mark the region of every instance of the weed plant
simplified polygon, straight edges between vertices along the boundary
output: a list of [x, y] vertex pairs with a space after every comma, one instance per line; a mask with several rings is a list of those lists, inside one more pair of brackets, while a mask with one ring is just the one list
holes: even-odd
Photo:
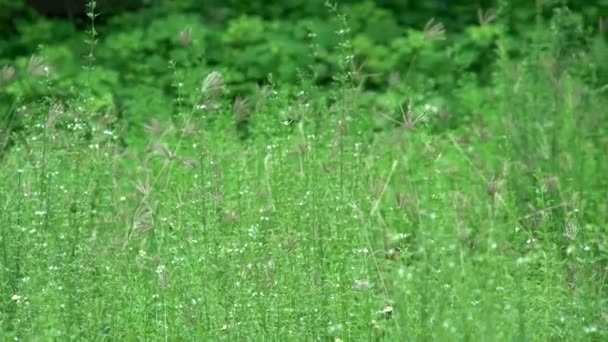
[[[150, 114], [143, 123], [145, 142], [139, 145], [129, 141], [115, 108], [100, 105], [92, 82], [74, 97], [47, 96], [33, 104], [12, 106], [23, 129], [11, 132], [0, 169], [0, 340], [278, 340], [361, 341], [450, 340], [605, 340], [608, 336], [608, 243], [606, 79], [597, 78], [597, 66], [589, 62], [592, 43], [575, 14], [559, 9], [549, 22], [540, 19], [527, 40], [512, 41], [501, 18], [503, 8], [496, 13], [495, 40], [491, 81], [485, 88], [465, 80], [440, 107], [405, 93], [380, 108], [363, 101], [365, 91], [353, 53], [348, 22], [335, 7], [339, 37], [337, 71], [331, 86], [321, 89], [315, 85], [315, 70], [301, 71], [297, 84], [279, 85], [271, 77], [248, 98], [230, 98], [222, 73], [209, 69], [193, 87], [189, 82], [195, 61], [169, 63], [175, 97], [173, 117], [163, 122]], [[30, 61], [31, 72], [39, 72], [38, 85], [52, 94], [55, 85], [42, 62]], [[97, 35], [91, 7], [90, 52], [83, 75], [94, 75]], [[446, 128], [443, 122], [459, 110], [471, 112], [462, 125]], [[431, 22], [425, 39], [441, 38], [444, 27]], [[187, 43], [190, 31], [179, 35]]]

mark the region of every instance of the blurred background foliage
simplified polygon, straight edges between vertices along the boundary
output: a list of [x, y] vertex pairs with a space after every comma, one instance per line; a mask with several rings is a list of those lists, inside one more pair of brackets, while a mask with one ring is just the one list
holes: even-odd
[[325, 0], [292, 0], [279, 2], [228, 0], [166, 0], [96, 1], [95, 36], [91, 35], [91, 21], [81, 0], [76, 0], [73, 8], [60, 15], [45, 16], [32, 8], [26, 0], [0, 0], [0, 68], [0, 121], [4, 127], [16, 124], [15, 109], [47, 97], [66, 99], [85, 99], [89, 110], [114, 112], [126, 122], [133, 136], [141, 135], [145, 118], [170, 118], [177, 111], [176, 106], [195, 106], [196, 91], [205, 75], [215, 70], [221, 74], [229, 95], [226, 104], [237, 98], [252, 98], [266, 84], [273, 83], [300, 92], [303, 82], [311, 81], [320, 93], [346, 65], [353, 79], [364, 91], [358, 100], [382, 111], [410, 99], [432, 103], [440, 108], [450, 107], [450, 115], [445, 115], [444, 128], [454, 127], [467, 120], [470, 114], [479, 108], [480, 94], [476, 91], [489, 82], [499, 32], [506, 32], [514, 38], [506, 53], [516, 57], [527, 53], [520, 43], [526, 39], [539, 41], [536, 26], [541, 17], [548, 19], [560, 14], [554, 8], [568, 6], [574, 13], [559, 21], [554, 31], [569, 32], [563, 43], [564, 54], [577, 45], [592, 46], [586, 77], [600, 85], [608, 76], [605, 17], [607, 13], [608, 0], [584, 1], [483, 1], [445, 0], [424, 1], [386, 0], [340, 1], [335, 12]]

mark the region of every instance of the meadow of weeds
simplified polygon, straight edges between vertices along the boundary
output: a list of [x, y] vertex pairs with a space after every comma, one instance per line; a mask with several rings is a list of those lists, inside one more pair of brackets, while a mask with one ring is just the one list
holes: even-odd
[[[352, 37], [350, 17], [331, 5], [338, 43], [327, 55], [312, 25], [301, 55], [306, 63], [334, 57], [332, 66], [290, 70], [295, 80], [283, 82], [262, 71], [265, 81], [253, 86], [231, 72], [230, 59], [216, 67], [199, 65], [189, 49], [201, 47], [205, 27], [184, 28], [181, 21], [167, 28], [181, 48], [165, 55], [145, 49], [146, 61], [132, 60], [124, 74], [108, 65], [110, 45], [139, 31], [122, 31], [105, 40], [92, 15], [78, 70], [63, 76], [60, 63], [44, 60], [45, 53], [75, 63], [65, 46], [41, 46], [36, 55], [5, 64], [0, 75], [0, 89], [13, 96], [4, 105], [0, 169], [0, 340], [154, 340], [399, 341], [420, 340], [525, 341], [538, 340], [599, 341], [608, 339], [608, 111], [606, 27], [588, 29], [578, 14], [561, 7], [552, 8], [550, 17], [539, 15], [524, 36], [508, 33], [509, 2], [503, 1], [495, 12], [480, 12], [478, 25], [469, 27], [467, 33], [487, 43], [474, 47], [462, 40], [452, 41], [438, 20], [398, 41], [419, 49], [400, 79], [374, 64], [388, 58], [379, 42], [369, 56], [372, 69], [388, 76], [386, 87], [357, 62], [367, 36]], [[448, 58], [466, 58], [466, 54], [449, 55], [461, 48], [487, 63], [482, 81], [464, 68], [441, 69], [440, 51], [448, 50]], [[235, 40], [244, 28], [258, 27], [257, 18], [240, 17], [232, 27]], [[143, 41], [122, 47], [125, 58], [138, 54]], [[154, 83], [163, 84], [172, 98], [166, 103]], [[155, 74], [148, 62], [164, 64], [165, 74]], [[320, 83], [322, 70], [332, 70], [331, 77]], [[122, 105], [111, 98], [116, 93], [124, 95]], [[434, 87], [435, 79], [452, 87]], [[234, 86], [247, 91], [236, 97]], [[124, 88], [114, 89], [121, 77]]]

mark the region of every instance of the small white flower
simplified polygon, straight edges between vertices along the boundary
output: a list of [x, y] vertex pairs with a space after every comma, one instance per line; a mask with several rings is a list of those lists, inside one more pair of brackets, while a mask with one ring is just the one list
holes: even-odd
[[362, 248], [354, 250], [355, 254], [361, 254], [365, 255], [369, 253], [369, 249], [365, 247]]
[[597, 327], [595, 326], [587, 326], [589, 327], [584, 327], [583, 329], [584, 333], [589, 334], [597, 332]]
[[434, 113], [434, 114], [438, 112], [438, 107], [435, 106], [431, 104], [425, 104], [424, 107], [424, 111], [432, 113]]
[[382, 313], [387, 319], [392, 317], [392, 316], [394, 312], [394, 308], [392, 306], [388, 305], [383, 308]]
[[329, 333], [332, 334], [336, 334], [340, 331], [341, 331], [343, 327], [342, 324], [339, 323], [333, 324], [330, 322], [330, 324], [328, 328]]
[[371, 288], [371, 284], [369, 280], [365, 279], [358, 279], [353, 282], [352, 288], [355, 290], [361, 291], [370, 289]]

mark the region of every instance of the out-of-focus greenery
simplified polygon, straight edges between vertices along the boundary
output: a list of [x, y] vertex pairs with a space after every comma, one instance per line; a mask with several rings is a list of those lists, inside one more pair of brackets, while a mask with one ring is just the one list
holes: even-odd
[[[296, 0], [269, 3], [265, 1], [182, 1], [151, 0], [125, 3], [129, 7], [137, 6], [138, 10], [122, 11], [115, 1], [98, 1], [97, 6], [96, 42], [93, 47], [85, 43], [90, 37], [88, 18], [50, 19], [35, 14], [21, 1], [3, 1], [0, 20], [7, 29], [0, 33], [0, 63], [15, 68], [14, 76], [4, 81], [0, 98], [0, 118], [5, 123], [15, 101], [24, 104], [48, 96], [70, 97], [80, 95], [80, 89], [90, 89], [95, 97], [90, 106], [113, 108], [129, 123], [130, 131], [137, 137], [144, 116], [170, 117], [178, 97], [177, 85], [192, 90], [209, 70], [218, 70], [222, 75], [233, 98], [252, 96], [257, 84], [264, 84], [270, 76], [273, 82], [282, 86], [297, 84], [302, 77], [311, 78], [320, 86], [328, 85], [340, 67], [340, 60], [346, 57], [368, 93], [360, 100], [383, 107], [392, 107], [405, 96], [421, 100], [431, 100], [440, 104], [457, 102], [464, 106], [453, 106], [458, 112], [447, 125], [454, 125], [471, 111], [464, 103], [462, 88], [484, 84], [487, 80], [497, 35], [491, 1], [476, 2], [448, 0], [416, 2], [412, 1], [343, 1], [336, 6], [346, 19], [346, 27], [330, 8], [336, 5], [320, 1]], [[507, 53], [525, 55], [514, 38], [528, 36], [533, 29], [535, 17], [546, 8], [546, 16], [551, 16], [554, 1], [539, 2], [536, 6], [527, 1], [513, 1], [506, 15], [514, 40]], [[572, 22], [572, 37], [563, 44], [586, 43], [582, 37], [597, 21], [608, 1], [572, 2], [578, 11]], [[605, 40], [597, 39], [595, 53], [588, 61], [595, 64], [597, 73], [588, 77], [602, 78], [607, 75], [606, 63], [601, 62], [606, 49]], [[27, 72], [32, 56], [40, 57], [41, 70], [48, 66], [47, 84], [39, 83], [40, 72]], [[81, 70], [92, 47], [95, 69], [85, 73]], [[170, 63], [179, 69], [187, 68], [189, 72], [177, 75], [172, 70]], [[338, 43], [346, 40], [350, 42], [346, 52]], [[433, 30], [445, 31], [445, 35], [433, 37]], [[196, 105], [180, 98], [181, 105]]]

